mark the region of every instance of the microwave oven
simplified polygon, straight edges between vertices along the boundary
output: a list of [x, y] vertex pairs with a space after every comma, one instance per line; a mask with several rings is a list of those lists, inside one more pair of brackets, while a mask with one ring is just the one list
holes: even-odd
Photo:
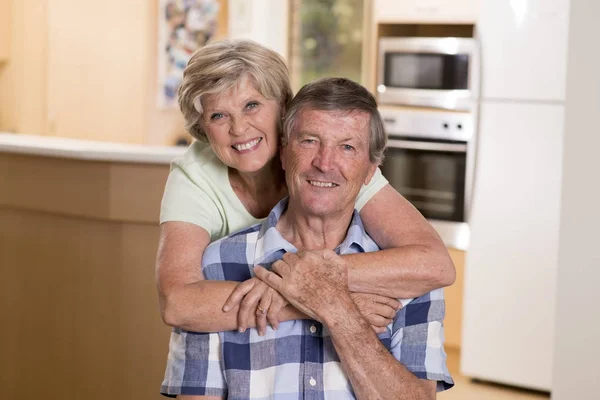
[[418, 106], [452, 110], [473, 110], [478, 95], [479, 73], [476, 40], [472, 38], [462, 38], [384, 37], [379, 40], [377, 87], [377, 94], [380, 104]]

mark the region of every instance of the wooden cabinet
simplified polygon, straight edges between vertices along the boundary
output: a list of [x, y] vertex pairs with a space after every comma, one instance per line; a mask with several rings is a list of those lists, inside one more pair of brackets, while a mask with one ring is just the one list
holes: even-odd
[[11, 36], [11, 10], [12, 12], [11, 4], [12, 0], [0, 0], [0, 63], [4, 62], [9, 59]]
[[479, 1], [475, 0], [396, 0], [375, 0], [373, 17], [375, 22], [380, 23], [434, 23], [457, 24], [474, 24], [477, 19]]

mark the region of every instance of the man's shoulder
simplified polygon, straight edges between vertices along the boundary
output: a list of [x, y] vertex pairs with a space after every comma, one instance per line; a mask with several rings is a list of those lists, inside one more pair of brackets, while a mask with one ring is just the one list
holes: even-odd
[[262, 223], [258, 223], [233, 233], [209, 244], [204, 253], [202, 263], [203, 266], [216, 263], [231, 262], [253, 262], [249, 259], [253, 252], [247, 251], [253, 249], [259, 236]]

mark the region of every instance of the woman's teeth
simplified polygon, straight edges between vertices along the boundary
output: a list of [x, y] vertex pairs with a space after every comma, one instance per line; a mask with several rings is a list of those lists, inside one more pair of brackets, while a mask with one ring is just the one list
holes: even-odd
[[258, 138], [256, 139], [244, 144], [241, 144], [233, 145], [234, 148], [239, 151], [247, 150], [253, 147], [261, 141], [261, 138]]
[[313, 181], [309, 181], [310, 184], [314, 186], [321, 187], [332, 187], [337, 186], [337, 185], [331, 182], [325, 182]]

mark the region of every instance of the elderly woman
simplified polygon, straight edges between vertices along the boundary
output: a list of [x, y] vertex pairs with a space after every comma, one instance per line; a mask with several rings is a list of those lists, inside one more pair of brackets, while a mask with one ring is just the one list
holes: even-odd
[[[257, 327], [260, 334], [264, 334], [267, 322], [275, 328], [280, 321], [303, 317], [257, 277], [242, 283], [204, 280], [200, 268], [203, 251], [210, 242], [262, 220], [287, 193], [284, 177], [279, 158], [279, 144], [282, 116], [292, 96], [286, 65], [277, 53], [250, 41], [223, 41], [204, 46], [189, 61], [180, 90], [179, 103], [189, 132], [197, 139], [180, 160], [174, 162], [166, 185], [161, 212], [161, 230], [156, 273], [162, 316], [166, 324], [176, 327], [171, 338], [170, 358], [186, 356], [185, 344], [180, 331], [213, 332]], [[390, 323], [389, 311], [399, 303], [392, 299], [417, 297], [435, 289], [452, 284], [455, 277], [454, 267], [442, 242], [420, 213], [392, 188], [378, 170], [367, 186], [363, 187], [356, 204], [367, 231], [383, 251], [343, 256], [349, 272], [349, 285], [361, 310], [376, 330]], [[162, 393], [180, 395], [182, 383], [169, 382], [169, 366]]]

